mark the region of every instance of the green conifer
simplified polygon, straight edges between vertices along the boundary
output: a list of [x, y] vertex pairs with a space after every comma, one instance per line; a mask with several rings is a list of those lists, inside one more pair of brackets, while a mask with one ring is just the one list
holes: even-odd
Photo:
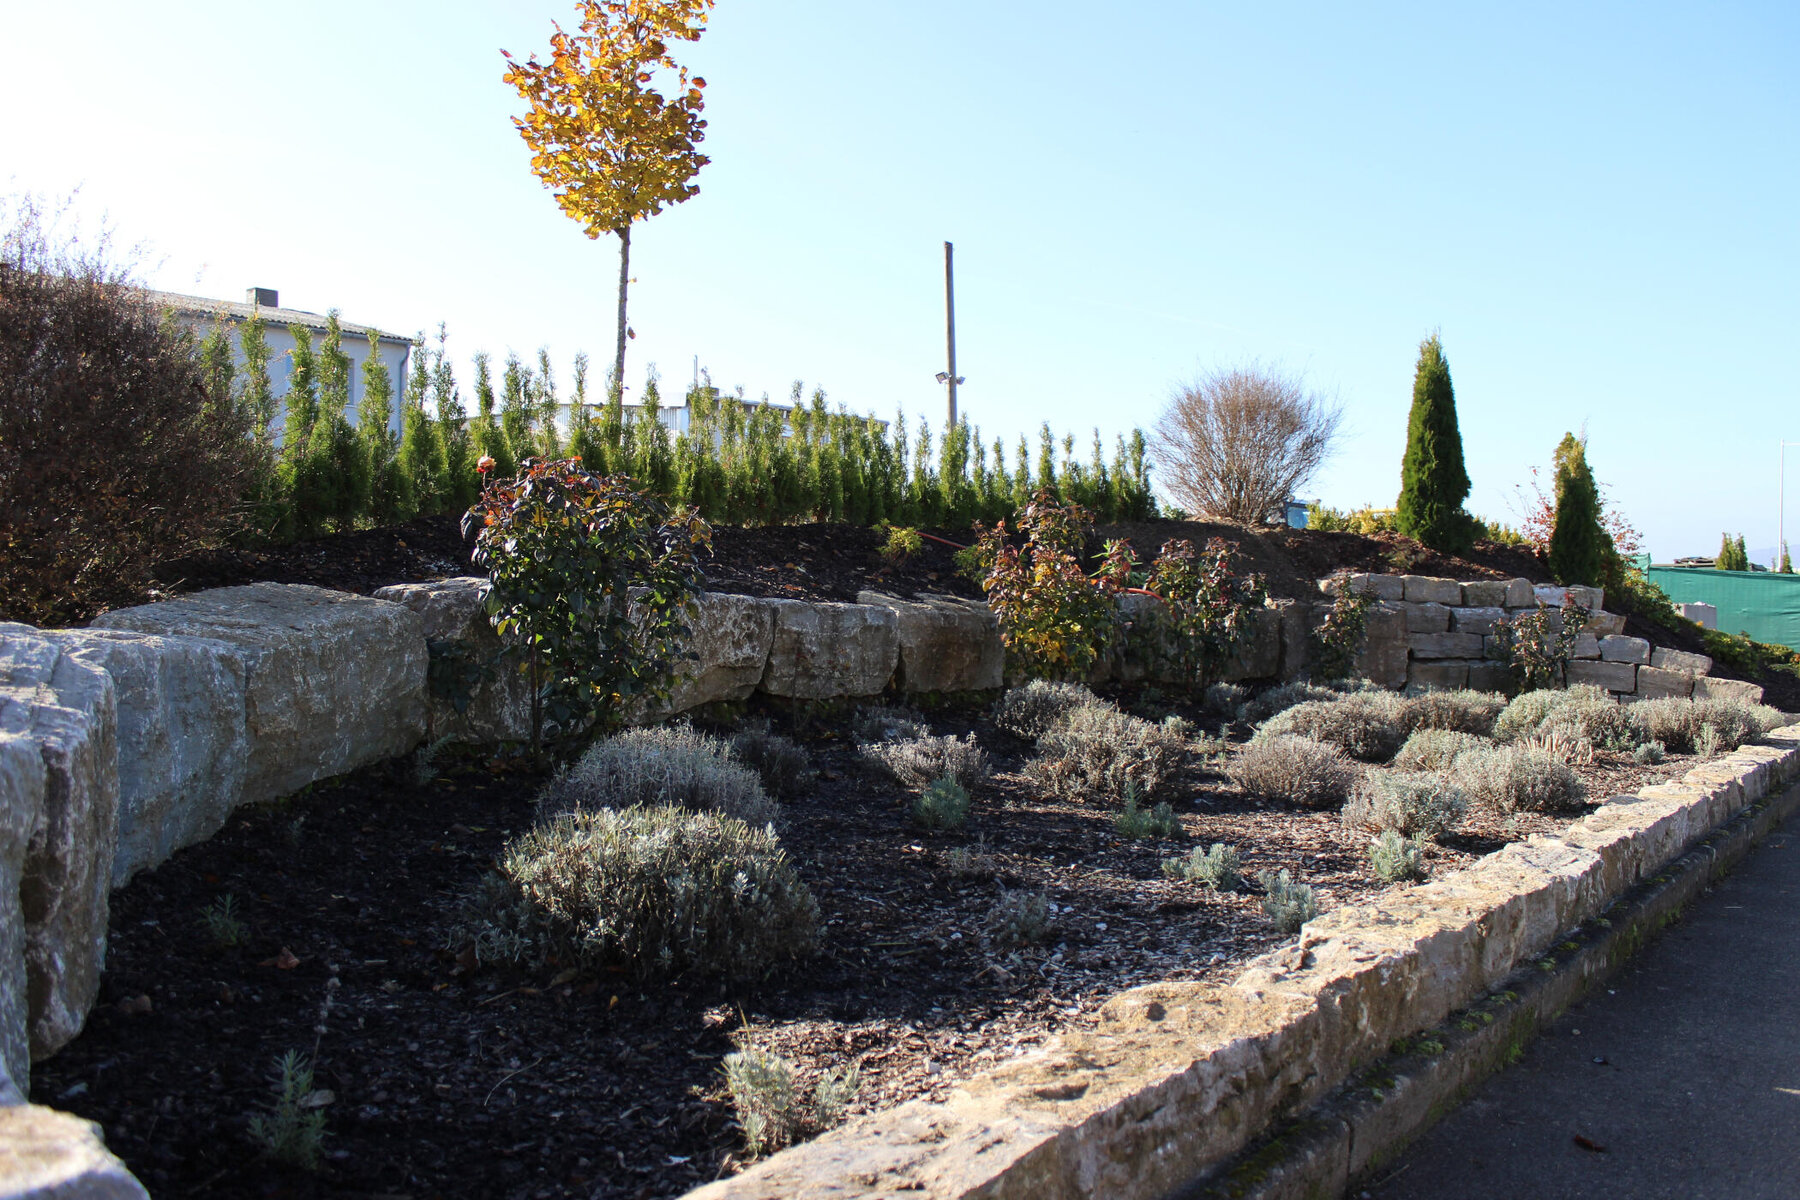
[[1616, 554], [1611, 538], [1603, 528], [1599, 490], [1585, 458], [1585, 442], [1567, 433], [1554, 454], [1556, 512], [1548, 549], [1548, 562], [1553, 577], [1562, 584], [1601, 585], [1606, 579]]
[[480, 490], [480, 478], [477, 468], [478, 457], [468, 427], [466, 411], [454, 378], [454, 371], [445, 349], [447, 339], [445, 327], [440, 323], [438, 348], [433, 357], [432, 370], [432, 393], [439, 443], [442, 448], [442, 480], [440, 487], [444, 511], [461, 514], [474, 504]]
[[358, 440], [366, 460], [370, 489], [368, 513], [377, 524], [387, 524], [398, 520], [405, 505], [402, 498], [402, 481], [397, 462], [398, 440], [392, 429], [393, 403], [391, 376], [381, 356], [377, 332], [370, 330], [368, 335], [369, 351], [362, 367], [363, 395], [357, 407]]
[[1421, 344], [1402, 466], [1402, 486], [1396, 510], [1396, 523], [1400, 532], [1433, 549], [1455, 554], [1467, 550], [1473, 541], [1474, 526], [1461, 507], [1470, 490], [1457, 419], [1451, 375], [1439, 337], [1435, 333]]

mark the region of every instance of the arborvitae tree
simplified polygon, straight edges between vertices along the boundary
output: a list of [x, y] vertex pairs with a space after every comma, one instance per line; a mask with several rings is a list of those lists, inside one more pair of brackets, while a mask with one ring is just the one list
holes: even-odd
[[215, 322], [198, 348], [201, 368], [209, 403], [217, 409], [228, 410], [237, 406], [234, 384], [236, 372], [235, 354], [225, 322]]
[[669, 495], [673, 481], [673, 457], [667, 430], [660, 420], [660, 395], [657, 378], [653, 373], [647, 380], [644, 392], [644, 402], [634, 415], [632, 433], [633, 446], [632, 473], [643, 488], [657, 495]]
[[971, 431], [966, 422], [959, 421], [946, 429], [943, 440], [938, 471], [937, 504], [941, 522], [951, 528], [967, 528], [976, 517], [976, 496], [969, 477], [971, 454]]
[[1740, 532], [1734, 543], [1734, 570], [1747, 571], [1753, 569], [1747, 554], [1744, 537]]
[[1547, 554], [1551, 574], [1561, 584], [1599, 585], [1605, 580], [1616, 552], [1603, 526], [1599, 490], [1585, 458], [1585, 443], [1571, 434], [1565, 434], [1554, 455], [1556, 511]]
[[351, 395], [352, 362], [342, 348], [342, 332], [337, 310], [333, 309], [327, 313], [326, 332], [317, 356], [319, 379], [319, 410], [308, 445], [309, 473], [316, 491], [315, 506], [339, 530], [351, 529], [368, 508], [371, 489], [368, 458], [346, 415]]
[[538, 443], [542, 454], [549, 459], [563, 459], [562, 437], [559, 430], [560, 408], [548, 347], [540, 347], [538, 354], [538, 368], [533, 381], [534, 418], [538, 431]]
[[392, 429], [392, 384], [390, 374], [380, 355], [380, 345], [376, 331], [368, 333], [369, 352], [362, 367], [363, 394], [358, 406], [358, 441], [366, 461], [370, 488], [368, 512], [377, 525], [395, 522], [407, 506], [403, 500], [403, 482], [397, 463], [398, 441]]
[[445, 511], [460, 514], [475, 504], [480, 489], [480, 480], [477, 468], [478, 456], [469, 431], [465, 408], [454, 378], [453, 367], [445, 352], [446, 334], [444, 326], [440, 325], [437, 350], [434, 356], [432, 370], [432, 392], [438, 432], [443, 455], [443, 491]]
[[1025, 435], [1021, 433], [1018, 438], [1015, 473], [1012, 482], [1012, 503], [1015, 508], [1020, 508], [1030, 503], [1033, 493], [1030, 463], [1029, 443]]
[[1461, 553], [1472, 545], [1475, 525], [1461, 507], [1471, 488], [1466, 472], [1449, 367], [1439, 338], [1435, 333], [1421, 344], [1409, 417], [1407, 442], [1402, 464], [1402, 486], [1396, 510], [1397, 530], [1428, 547], [1449, 553]]
[[278, 470], [281, 491], [287, 503], [287, 513], [278, 534], [284, 539], [310, 535], [317, 531], [325, 516], [319, 503], [318, 461], [311, 453], [311, 436], [319, 414], [317, 366], [310, 329], [296, 324], [289, 327], [296, 344], [290, 354], [289, 388], [284, 400], [286, 410]]
[[[1047, 421], [1042, 423], [1039, 436], [1039, 446], [1036, 478], [1037, 488], [1054, 492], [1058, 490], [1058, 475], [1054, 435]], [[1065, 503], [1070, 499], [1065, 495], [1058, 498]]]
[[532, 433], [532, 418], [530, 392], [530, 368], [525, 366], [516, 355], [509, 353], [502, 378], [500, 426], [514, 461], [520, 463], [538, 453]]
[[254, 444], [251, 464], [245, 490], [245, 501], [249, 511], [249, 533], [252, 539], [281, 539], [291, 527], [291, 507], [284, 493], [273, 426], [277, 406], [268, 367], [272, 354], [266, 335], [266, 324], [258, 311], [239, 328], [239, 346], [243, 362], [237, 388], [238, 404], [247, 416]]
[[415, 365], [408, 377], [402, 416], [402, 431], [398, 455], [399, 469], [405, 477], [405, 488], [414, 506], [412, 515], [434, 515], [445, 511], [446, 484], [445, 459], [440, 430], [427, 411], [426, 403], [431, 383], [431, 359], [422, 333], [415, 343]]
[[585, 352], [576, 354], [573, 365], [571, 402], [569, 424], [568, 455], [580, 459], [587, 470], [596, 474], [606, 474], [607, 466], [603, 447], [597, 435], [587, 401], [587, 382], [589, 361]]
[[1793, 574], [1794, 570], [1789, 552], [1788, 545], [1785, 540], [1781, 543], [1778, 573]]
[[241, 385], [240, 402], [252, 419], [252, 429], [260, 439], [272, 442], [276, 402], [268, 370], [272, 352], [266, 337], [266, 323], [258, 313], [245, 322], [239, 329], [239, 344], [243, 359], [243, 380]]
[[484, 351], [476, 354], [473, 359], [475, 374], [474, 386], [477, 404], [477, 413], [471, 425], [471, 438], [477, 457], [492, 457], [495, 466], [490, 477], [496, 479], [509, 479], [518, 476], [518, 466], [509, 441], [502, 432], [495, 416], [495, 397], [492, 382], [489, 355]]

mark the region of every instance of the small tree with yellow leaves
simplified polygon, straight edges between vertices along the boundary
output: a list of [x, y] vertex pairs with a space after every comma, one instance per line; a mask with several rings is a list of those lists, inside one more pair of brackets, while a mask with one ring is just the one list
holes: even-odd
[[[580, 23], [574, 34], [555, 26], [549, 61], [540, 63], [534, 55], [521, 64], [503, 51], [510, 64], [502, 77], [528, 102], [528, 112], [513, 121], [532, 152], [532, 167], [566, 214], [581, 224], [588, 237], [616, 234], [620, 242], [616, 353], [611, 386], [623, 387], [626, 341], [631, 225], [699, 192], [691, 180], [708, 159], [696, 149], [707, 123], [702, 119], [704, 78], [691, 75], [670, 56], [671, 43], [698, 41], [714, 0], [579, 0]], [[656, 88], [660, 81], [668, 87], [668, 96]]]

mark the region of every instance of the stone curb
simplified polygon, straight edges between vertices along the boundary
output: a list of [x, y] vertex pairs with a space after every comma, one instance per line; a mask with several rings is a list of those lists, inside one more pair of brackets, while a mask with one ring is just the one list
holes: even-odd
[[[1690, 770], [1684, 778], [1614, 798], [1558, 835], [1513, 844], [1441, 879], [1328, 912], [1304, 926], [1298, 941], [1251, 960], [1233, 983], [1162, 983], [1133, 988], [1107, 1002], [1096, 1028], [1067, 1034], [1036, 1053], [969, 1078], [943, 1102], [914, 1101], [875, 1113], [689, 1194], [692, 1200], [754, 1200], [867, 1197], [1153, 1200], [1191, 1188], [1281, 1122], [1310, 1118], [1319, 1103], [1387, 1055], [1394, 1042], [1434, 1028], [1543, 956], [1646, 879], [1655, 876], [1737, 814], [1800, 779], [1800, 725]], [[1329, 1121], [1310, 1136], [1330, 1137]]]
[[1469, 1096], [1487, 1078], [1511, 1064], [1525, 1043], [1564, 1011], [1611, 978], [1701, 894], [1738, 865], [1767, 836], [1800, 810], [1800, 785], [1752, 805], [1591, 922], [1571, 933], [1551, 956], [1516, 971], [1497, 990], [1435, 1029], [1416, 1036], [1303, 1116], [1272, 1131], [1259, 1146], [1171, 1196], [1169, 1200], [1321, 1200], [1354, 1192]]

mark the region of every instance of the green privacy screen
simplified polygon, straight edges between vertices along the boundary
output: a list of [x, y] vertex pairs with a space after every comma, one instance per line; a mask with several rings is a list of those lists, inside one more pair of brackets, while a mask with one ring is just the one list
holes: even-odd
[[1770, 572], [1721, 571], [1711, 569], [1653, 566], [1645, 573], [1677, 603], [1701, 602], [1717, 606], [1719, 630], [1729, 633], [1747, 632], [1753, 639], [1800, 650], [1800, 574], [1786, 575]]

